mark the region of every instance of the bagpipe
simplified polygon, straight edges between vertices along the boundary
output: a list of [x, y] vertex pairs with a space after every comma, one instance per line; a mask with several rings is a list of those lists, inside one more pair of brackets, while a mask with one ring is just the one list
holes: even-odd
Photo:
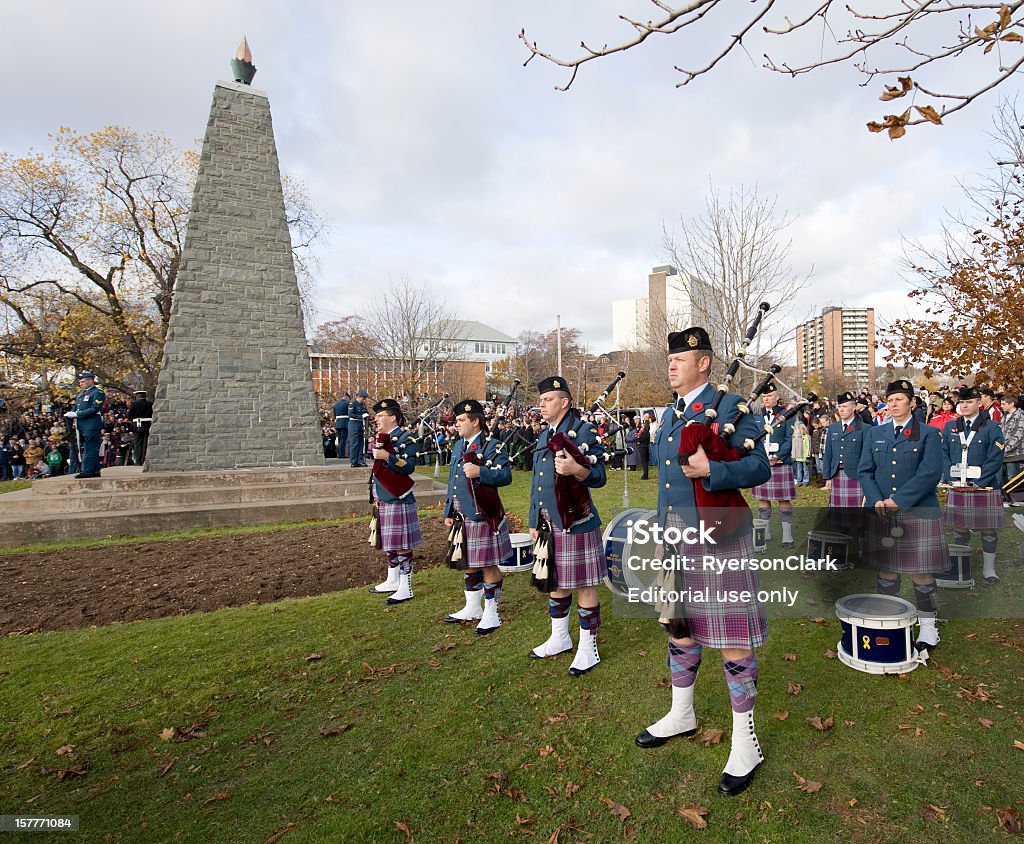
[[416, 428], [416, 439], [419, 450], [419, 456], [424, 457], [437, 454], [440, 450], [437, 438], [436, 421], [431, 414], [449, 400], [450, 394], [445, 392], [436, 402], [425, 410], [422, 415], [414, 419], [411, 427]]
[[[468, 479], [468, 486], [473, 497], [477, 512], [481, 515], [493, 532], [497, 532], [500, 525], [505, 516], [505, 510], [496, 487], [482, 483], [479, 478]], [[463, 452], [462, 459], [464, 465], [469, 464], [488, 467], [492, 466], [492, 460], [484, 461], [482, 452], [491, 437], [483, 438], [484, 446], [479, 450], [471, 450]]]
[[[409, 475], [398, 472], [390, 467], [387, 460], [375, 459], [371, 470], [370, 483], [372, 488], [372, 482], [375, 478], [386, 491], [398, 498], [402, 498], [411, 491], [415, 483], [414, 479]], [[381, 449], [392, 455], [399, 453], [395, 441], [388, 432], [378, 432], [373, 444], [374, 449]], [[373, 500], [371, 488], [371, 502]]]
[[[800, 398], [799, 393], [777, 378], [782, 368], [774, 364], [765, 371], [746, 362], [746, 351], [756, 335], [764, 316], [771, 307], [768, 302], [762, 302], [742, 341], [711, 404], [704, 412], [707, 422], [690, 420], [682, 430], [677, 458], [681, 466], [687, 465], [690, 457], [702, 446], [710, 462], [732, 462], [741, 460], [752, 452], [761, 440], [783, 426], [808, 404], [817, 400], [817, 395], [812, 392], [805, 398]], [[715, 516], [717, 543], [728, 540], [752, 524], [752, 515], [742, 493], [737, 489], [708, 491], [699, 479], [693, 479], [694, 497], [699, 513]], [[763, 430], [753, 438], [748, 437], [737, 447], [730, 442], [743, 415], [750, 414], [752, 405], [774, 382], [781, 384], [798, 400], [773, 424], [766, 423]], [[718, 421], [719, 408], [741, 366], [762, 376], [746, 400], [738, 403], [732, 416], [728, 420]]]

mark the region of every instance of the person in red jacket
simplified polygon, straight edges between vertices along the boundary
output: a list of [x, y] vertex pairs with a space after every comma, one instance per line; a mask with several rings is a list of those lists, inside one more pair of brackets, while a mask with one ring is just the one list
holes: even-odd
[[952, 398], [947, 397], [942, 400], [941, 409], [939, 412], [933, 415], [928, 424], [942, 431], [947, 422], [954, 420], [958, 417]]

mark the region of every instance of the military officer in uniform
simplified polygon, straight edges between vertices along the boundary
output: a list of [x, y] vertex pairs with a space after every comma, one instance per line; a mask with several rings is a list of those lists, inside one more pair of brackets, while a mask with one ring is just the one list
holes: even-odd
[[916, 419], [912, 416], [914, 389], [909, 381], [901, 379], [888, 384], [885, 399], [892, 419], [866, 430], [858, 473], [868, 513], [862, 556], [864, 560], [878, 568], [877, 589], [880, 594], [900, 595], [902, 573], [911, 574], [919, 620], [918, 647], [935, 647], [940, 639], [936, 624], [938, 597], [934, 574], [948, 569], [948, 547], [936, 492], [943, 473], [942, 439], [939, 430]]
[[350, 395], [348, 392], [344, 392], [335, 403], [333, 407], [334, 419], [334, 424], [336, 432], [337, 456], [340, 460], [346, 456], [345, 451], [349, 425], [349, 413]]
[[954, 529], [953, 543], [970, 546], [971, 531], [981, 530], [982, 538], [984, 580], [991, 585], [999, 581], [995, 568], [998, 530], [1005, 526], [1000, 477], [1005, 447], [1002, 429], [980, 406], [981, 392], [975, 387], [966, 387], [960, 391], [959, 418], [947, 422], [942, 432], [943, 452], [943, 480], [952, 485], [948, 492], [945, 522]]
[[[673, 737], [694, 735], [698, 726], [693, 704], [695, 684], [704, 646], [720, 649], [733, 713], [732, 749], [719, 784], [719, 793], [734, 797], [748, 787], [763, 757], [753, 726], [758, 667], [755, 651], [767, 638], [767, 618], [758, 597], [759, 583], [756, 568], [718, 571], [702, 564], [706, 558], [750, 559], [755, 557], [750, 526], [745, 522], [739, 533], [714, 545], [680, 544], [683, 557], [681, 604], [669, 622], [668, 659], [672, 684], [672, 704], [668, 713], [637, 736], [636, 744], [643, 748], [658, 748]], [[678, 459], [680, 434], [689, 421], [706, 422], [705, 410], [713, 403], [717, 392], [709, 380], [713, 351], [707, 331], [700, 326], [668, 334], [668, 382], [676, 394], [674, 405], [665, 410], [652, 447], [659, 478], [658, 519], [663, 528], [697, 527], [701, 519], [716, 522], [715, 513], [698, 513], [693, 485], [700, 483], [709, 491], [743, 489], [767, 482], [771, 475], [768, 453], [759, 445], [736, 462], [710, 462], [702, 446], [681, 467]], [[742, 414], [728, 442], [741, 449], [743, 440], [756, 437], [764, 428], [760, 415]], [[741, 398], [734, 394], [724, 394], [718, 409], [718, 421], [732, 420]], [[717, 596], [728, 592], [752, 597], [724, 600], [691, 600], [685, 596]], [[666, 550], [661, 559], [681, 563]]]
[[350, 456], [350, 466], [355, 467], [361, 467], [366, 465], [365, 458], [365, 420], [369, 418], [365, 402], [368, 397], [367, 392], [361, 388], [357, 392], [357, 397], [350, 401], [348, 409], [348, 422], [347, 445]]
[[[783, 411], [779, 406], [779, 394], [776, 386], [772, 383], [762, 397], [763, 425], [771, 425], [776, 429], [764, 441], [771, 468], [771, 476], [768, 481], [752, 489], [751, 494], [758, 503], [759, 518], [770, 524], [772, 502], [778, 502], [782, 529], [782, 548], [794, 547], [792, 527], [792, 504], [796, 497], [796, 493], [791, 455], [794, 426], [795, 422], [792, 418], [782, 424]], [[768, 539], [771, 534], [768, 527]]]
[[[557, 588], [549, 593], [550, 637], [531, 651], [530, 658], [548, 658], [571, 650], [574, 646], [569, 631], [572, 592], [577, 591], [580, 630], [578, 647], [569, 671], [571, 676], [582, 676], [600, 663], [596, 637], [600, 622], [600, 608], [596, 587], [603, 581], [606, 565], [600, 528], [600, 517], [588, 490], [604, 486], [607, 478], [603, 443], [592, 424], [583, 420], [573, 405], [567, 381], [561, 376], [551, 376], [538, 383], [540, 415], [549, 425], [538, 437], [533, 466], [529, 518], [530, 537], [536, 542], [541, 530], [550, 531]], [[586, 504], [581, 510], [590, 514], [573, 524], [563, 524], [556, 494], [555, 475], [573, 479], [583, 485]], [[547, 443], [556, 432], [569, 437], [593, 462], [583, 466], [569, 455], [551, 453]]]
[[148, 445], [148, 440], [153, 419], [153, 406], [145, 390], [134, 391], [133, 402], [129, 408], [128, 417], [131, 423], [134, 436], [132, 447], [132, 465], [140, 466], [144, 463]]
[[830, 521], [838, 528], [853, 527], [863, 507], [863, 495], [858, 476], [860, 460], [866, 426], [856, 414], [856, 397], [848, 391], [836, 396], [839, 420], [830, 424], [825, 435], [826, 440], [823, 461], [823, 475], [826, 479], [825, 487], [829, 492]]
[[74, 418], [81, 452], [81, 471], [74, 477], [83, 479], [100, 477], [100, 468], [99, 451], [103, 426], [102, 407], [106, 399], [105, 394], [95, 385], [95, 377], [93, 373], [86, 371], [80, 374], [78, 379], [80, 388], [75, 401], [75, 409], [68, 414]]
[[384, 582], [368, 589], [374, 594], [393, 593], [387, 600], [386, 604], [400, 604], [412, 598], [413, 548], [423, 543], [412, 486], [403, 494], [394, 494], [381, 480], [377, 473], [379, 461], [382, 470], [408, 476], [414, 473], [417, 462], [417, 443], [411, 433], [402, 430], [404, 415], [398, 402], [387, 397], [373, 406], [377, 432], [389, 434], [394, 452], [381, 447], [377, 441], [372, 452], [375, 463], [372, 479], [372, 494], [377, 504], [378, 521], [381, 549], [386, 553], [388, 562], [388, 577]]
[[505, 445], [497, 438], [486, 433], [484, 409], [479, 401], [470, 399], [455, 404], [455, 427], [460, 437], [454, 444], [451, 457], [445, 517], [445, 525], [451, 528], [457, 514], [464, 521], [465, 533], [464, 550], [467, 566], [464, 576], [465, 607], [446, 617], [445, 622], [479, 621], [475, 631], [476, 635], [487, 635], [500, 627], [499, 602], [503, 576], [498, 566], [511, 556], [512, 550], [507, 521], [496, 492], [487, 501], [497, 505], [493, 513], [487, 512], [488, 507], [482, 500], [483, 490], [479, 495], [474, 492], [472, 481], [476, 480], [479, 487], [498, 488], [512, 483], [511, 463]]

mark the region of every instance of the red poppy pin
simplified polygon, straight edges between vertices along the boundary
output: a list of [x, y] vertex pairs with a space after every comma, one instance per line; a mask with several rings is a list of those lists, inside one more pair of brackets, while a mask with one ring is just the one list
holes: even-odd
[[478, 446], [478, 444], [477, 443], [473, 443], [470, 447], [470, 450], [473, 451], [477, 450]]
[[906, 427], [903, 432], [904, 436], [909, 437], [911, 436], [912, 432], [911, 427]]
[[696, 402], [691, 405], [691, 409], [692, 409], [694, 413], [698, 413], [704, 410], [704, 404], [700, 402]]

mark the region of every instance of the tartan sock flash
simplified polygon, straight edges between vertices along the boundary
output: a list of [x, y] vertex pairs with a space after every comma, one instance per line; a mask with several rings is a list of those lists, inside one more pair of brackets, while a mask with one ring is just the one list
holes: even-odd
[[485, 600], [494, 600], [496, 597], [498, 586], [498, 582], [493, 583], [484, 583], [483, 590], [484, 588], [484, 596]]
[[724, 660], [723, 667], [729, 691], [730, 699], [733, 711], [737, 713], [751, 712], [754, 708], [755, 698], [757, 694], [757, 683], [758, 667], [756, 653], [736, 661]]
[[579, 606], [578, 609], [580, 628], [595, 633], [600, 625], [600, 604], [593, 607], [587, 607]]

